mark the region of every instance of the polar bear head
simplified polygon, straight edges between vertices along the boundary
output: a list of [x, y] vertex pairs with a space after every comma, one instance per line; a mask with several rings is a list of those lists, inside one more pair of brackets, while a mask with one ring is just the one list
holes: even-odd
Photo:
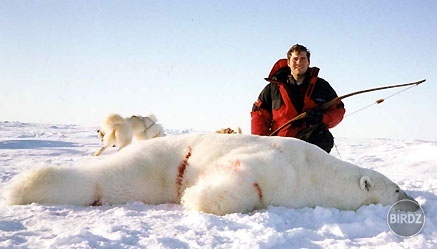
[[362, 174], [357, 183], [359, 186], [359, 192], [358, 196], [361, 198], [362, 205], [375, 204], [391, 205], [400, 200], [405, 199], [415, 200], [406, 194], [399, 186], [383, 175], [378, 172], [368, 169], [363, 169]]
[[363, 168], [348, 162], [346, 162], [330, 156], [317, 155], [318, 159], [313, 153], [312, 157], [307, 158], [309, 165], [303, 169], [300, 178], [304, 179], [299, 187], [304, 194], [302, 200], [297, 207], [304, 207], [306, 203], [310, 206], [321, 206], [337, 208], [344, 210], [356, 210], [363, 206], [373, 204], [391, 205], [400, 200], [405, 199], [409, 199], [414, 201], [414, 199], [408, 196], [398, 185], [382, 174], [374, 170]]

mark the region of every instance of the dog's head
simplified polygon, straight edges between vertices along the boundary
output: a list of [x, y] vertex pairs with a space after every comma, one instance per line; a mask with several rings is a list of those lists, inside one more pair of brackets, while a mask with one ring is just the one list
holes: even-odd
[[[99, 129], [97, 130], [98, 136], [103, 143], [104, 140], [105, 132], [101, 129]], [[112, 144], [112, 147], [116, 147], [115, 143], [113, 146]]]
[[102, 142], [105, 135], [105, 133], [100, 129], [97, 130], [98, 136], [99, 137]]

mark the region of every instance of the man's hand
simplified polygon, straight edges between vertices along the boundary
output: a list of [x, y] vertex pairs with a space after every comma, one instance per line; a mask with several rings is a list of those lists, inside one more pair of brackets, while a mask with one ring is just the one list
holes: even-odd
[[307, 125], [308, 126], [312, 125], [321, 124], [323, 120], [323, 112], [318, 110], [311, 109], [306, 111], [305, 121]]

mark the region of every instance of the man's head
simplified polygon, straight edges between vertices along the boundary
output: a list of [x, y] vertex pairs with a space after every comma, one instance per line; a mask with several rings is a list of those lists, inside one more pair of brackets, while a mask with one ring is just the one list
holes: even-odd
[[292, 75], [297, 80], [302, 80], [309, 66], [310, 62], [310, 52], [305, 46], [298, 44], [296, 44], [291, 47], [287, 53], [288, 65], [290, 67]]

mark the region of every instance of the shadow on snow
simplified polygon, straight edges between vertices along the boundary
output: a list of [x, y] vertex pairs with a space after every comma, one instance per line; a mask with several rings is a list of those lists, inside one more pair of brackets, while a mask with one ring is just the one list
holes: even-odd
[[47, 140], [2, 140], [4, 141], [0, 141], [0, 149], [29, 149], [48, 148], [71, 147], [77, 147], [77, 143], [59, 141]]

